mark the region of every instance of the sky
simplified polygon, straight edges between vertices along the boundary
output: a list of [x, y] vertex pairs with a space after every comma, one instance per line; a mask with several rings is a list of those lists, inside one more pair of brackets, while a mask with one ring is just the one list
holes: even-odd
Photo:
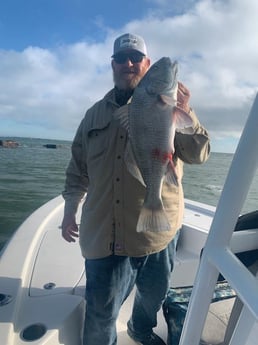
[[146, 42], [149, 56], [153, 63], [164, 55], [179, 62], [179, 80], [188, 87], [191, 93], [190, 104], [197, 114], [201, 123], [206, 127], [210, 134], [212, 152], [234, 152], [239, 140], [258, 88], [258, 0], [132, 0], [128, 1], [102, 0], [9, 0], [0, 2], [0, 137], [26, 137], [67, 140], [72, 140], [77, 128], [87, 109], [106, 94], [113, 86], [112, 70], [110, 65], [114, 39], [125, 32], [130, 32], [143, 36]]

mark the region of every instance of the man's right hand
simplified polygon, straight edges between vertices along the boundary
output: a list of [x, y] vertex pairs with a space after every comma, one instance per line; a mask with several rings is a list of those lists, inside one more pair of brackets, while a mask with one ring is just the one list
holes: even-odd
[[62, 229], [62, 235], [65, 240], [69, 242], [75, 242], [76, 238], [80, 237], [79, 236], [78, 231], [78, 227], [75, 221], [75, 216], [67, 216], [65, 215], [63, 219], [61, 227]]

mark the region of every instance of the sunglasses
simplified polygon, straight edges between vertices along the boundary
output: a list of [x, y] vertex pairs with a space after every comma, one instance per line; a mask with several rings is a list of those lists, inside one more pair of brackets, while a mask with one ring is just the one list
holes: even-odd
[[128, 53], [126, 54], [118, 54], [113, 57], [114, 61], [118, 64], [124, 64], [128, 59], [132, 62], [130, 63], [139, 63], [143, 61], [144, 55], [137, 53]]

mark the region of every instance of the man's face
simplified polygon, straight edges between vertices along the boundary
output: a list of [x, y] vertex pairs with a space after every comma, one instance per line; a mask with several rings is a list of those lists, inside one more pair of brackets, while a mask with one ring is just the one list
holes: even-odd
[[113, 58], [112, 63], [113, 75], [114, 83], [117, 88], [121, 90], [130, 90], [134, 89], [147, 71], [150, 65], [150, 59], [137, 52], [133, 50], [129, 50], [124, 52], [119, 53]]

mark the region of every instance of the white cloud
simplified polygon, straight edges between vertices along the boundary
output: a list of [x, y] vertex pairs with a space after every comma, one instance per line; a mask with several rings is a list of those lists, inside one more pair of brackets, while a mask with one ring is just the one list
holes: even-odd
[[[63, 132], [71, 139], [86, 109], [94, 102], [105, 94], [112, 86], [112, 74], [110, 66], [110, 57], [114, 38], [123, 32], [130, 31], [142, 35], [147, 42], [149, 54], [153, 61], [166, 55], [180, 62], [180, 79], [190, 88], [192, 96], [191, 101], [201, 120], [215, 138], [230, 134], [234, 138], [240, 135], [255, 94], [258, 90], [258, 71], [257, 67], [258, 55], [258, 22], [256, 16], [258, 12], [258, 2], [254, 0], [223, 0], [187, 1], [187, 12], [181, 1], [150, 1], [161, 7], [155, 13], [146, 11], [146, 18], [127, 23], [119, 32], [105, 28], [107, 36], [105, 42], [78, 42], [72, 45], [64, 45], [51, 50], [29, 47], [22, 52], [8, 51], [0, 51], [0, 119], [2, 123], [10, 118], [17, 123], [17, 130], [30, 123], [39, 123], [43, 132], [53, 130]], [[177, 16], [169, 15], [176, 10]], [[0, 135], [4, 135], [0, 126]]]
[[147, 37], [151, 49], [150, 53], [156, 60], [160, 55], [160, 51], [164, 55], [172, 56], [180, 61], [180, 78], [190, 89], [192, 93], [192, 103], [203, 121], [210, 131], [214, 132], [223, 130], [232, 132], [237, 131], [239, 137], [255, 94], [258, 90], [258, 71], [256, 66], [258, 59], [258, 24], [256, 16], [258, 9], [258, 3], [254, 0], [238, 1], [202, 1], [186, 13], [175, 18], [165, 18], [161, 19], [152, 17], [148, 18], [147, 26], [139, 22], [130, 23], [128, 27], [136, 32], [141, 30], [144, 37]]
[[[111, 85], [112, 81], [107, 63], [105, 64], [98, 58], [103, 50], [101, 43], [99, 47], [89, 46], [84, 43], [79, 43], [71, 46], [64, 46], [60, 47], [55, 51], [50, 51], [34, 47], [29, 47], [20, 53], [16, 52], [4, 52], [0, 53], [0, 118], [2, 122], [6, 120], [11, 120], [16, 122], [18, 126], [25, 126], [30, 123], [38, 123], [46, 133], [42, 135], [46, 135], [49, 128], [64, 130], [69, 128], [73, 134], [87, 107], [91, 105], [97, 98], [102, 96], [108, 89]], [[109, 81], [107, 86], [105, 80]]]

